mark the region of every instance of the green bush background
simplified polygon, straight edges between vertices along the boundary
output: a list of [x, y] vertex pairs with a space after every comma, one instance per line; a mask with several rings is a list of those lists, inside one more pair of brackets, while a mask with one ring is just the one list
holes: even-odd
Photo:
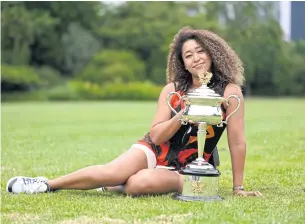
[[[181, 27], [188, 26], [198, 29], [207, 29], [218, 34], [226, 40], [238, 54], [244, 63], [246, 80], [244, 92], [248, 96], [305, 96], [305, 41], [300, 39], [286, 42], [280, 26], [276, 19], [276, 2], [123, 2], [117, 4], [102, 2], [71, 2], [47, 1], [45, 2], [2, 2], [1, 7], [1, 90], [3, 101], [20, 100], [131, 100], [154, 100], [158, 99], [156, 92], [164, 86], [169, 46], [174, 36]], [[235, 17], [230, 16], [227, 7], [235, 11]], [[224, 19], [221, 24], [220, 17]]]

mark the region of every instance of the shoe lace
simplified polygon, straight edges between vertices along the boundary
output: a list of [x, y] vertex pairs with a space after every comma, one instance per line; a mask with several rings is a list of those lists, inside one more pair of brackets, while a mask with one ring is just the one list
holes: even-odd
[[99, 187], [101, 188], [97, 188], [97, 191], [106, 192], [106, 188], [104, 187]]
[[24, 183], [25, 185], [24, 184], [24, 189], [25, 193], [31, 193], [31, 194], [36, 193], [40, 190], [38, 189], [43, 185], [41, 184], [46, 184], [46, 182], [47, 181], [36, 178], [23, 178]]

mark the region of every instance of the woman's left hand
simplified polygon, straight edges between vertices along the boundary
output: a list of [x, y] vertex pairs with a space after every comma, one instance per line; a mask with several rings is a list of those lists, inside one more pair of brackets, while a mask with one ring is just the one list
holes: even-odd
[[263, 195], [261, 192], [257, 191], [249, 191], [239, 190], [235, 190], [234, 193], [235, 195], [242, 196], [251, 196], [262, 197]]

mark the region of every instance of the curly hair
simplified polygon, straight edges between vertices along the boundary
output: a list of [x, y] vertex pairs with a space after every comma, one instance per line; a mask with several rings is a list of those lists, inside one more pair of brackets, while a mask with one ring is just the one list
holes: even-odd
[[214, 89], [218, 94], [222, 95], [227, 84], [232, 83], [242, 87], [244, 82], [244, 75], [243, 77], [244, 70], [242, 62], [238, 56], [224, 40], [217, 35], [207, 30], [196, 30], [189, 27], [184, 27], [177, 32], [170, 46], [170, 49], [168, 57], [166, 74], [167, 82], [178, 82], [177, 90], [182, 90], [185, 94], [192, 84], [192, 76], [185, 68], [182, 56], [182, 47], [184, 42], [191, 39], [196, 40], [209, 54], [212, 60], [211, 71], [213, 76], [208, 86]]

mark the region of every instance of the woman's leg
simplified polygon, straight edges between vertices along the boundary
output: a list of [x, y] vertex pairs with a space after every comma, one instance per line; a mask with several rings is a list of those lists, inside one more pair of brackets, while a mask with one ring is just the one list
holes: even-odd
[[158, 169], [145, 169], [140, 171], [136, 174], [129, 178], [125, 185], [123, 185], [112, 187], [107, 187], [106, 190], [109, 191], [124, 193], [130, 195], [135, 196], [149, 194], [160, 194], [165, 193], [176, 192], [181, 193], [183, 186], [183, 175], [178, 174], [177, 172], [168, 170], [164, 168]]
[[20, 176], [11, 178], [7, 184], [7, 191], [14, 193], [42, 193], [50, 190], [65, 189], [77, 189], [84, 190], [97, 188], [103, 186], [111, 186], [123, 184], [127, 181], [129, 177], [135, 174], [139, 171], [148, 167], [147, 155], [142, 149], [134, 147], [129, 150], [108, 164], [91, 166], [78, 170], [70, 174], [51, 180], [47, 180], [41, 177], [35, 178], [24, 177]]
[[136, 148], [132, 148], [111, 162], [107, 164], [103, 165], [96, 165], [83, 168], [72, 173], [52, 180], [48, 180], [48, 185], [49, 183], [51, 189], [92, 189], [97, 188], [101, 186], [111, 186], [123, 184], [127, 181], [129, 177], [135, 174], [139, 171], [147, 168], [147, 156], [143, 150]]

